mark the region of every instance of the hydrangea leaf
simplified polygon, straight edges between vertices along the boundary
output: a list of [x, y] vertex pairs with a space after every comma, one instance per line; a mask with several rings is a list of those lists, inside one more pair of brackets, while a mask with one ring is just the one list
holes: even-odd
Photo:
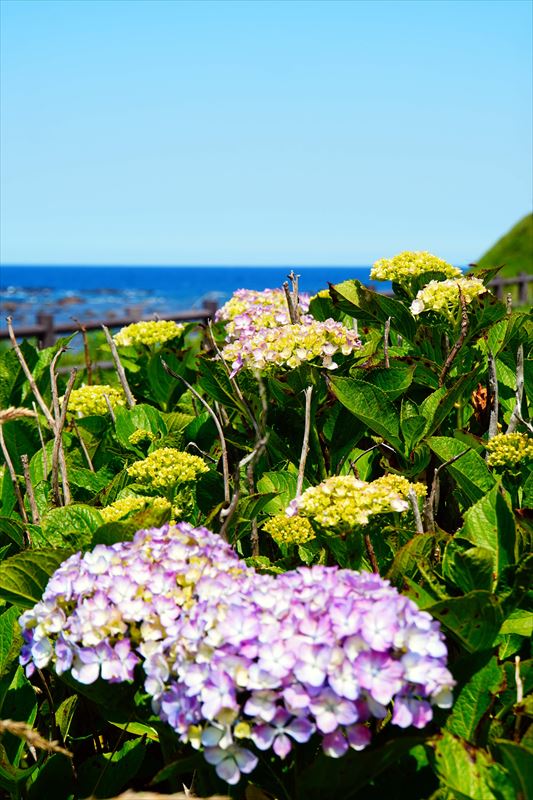
[[380, 389], [366, 382], [350, 378], [331, 378], [331, 389], [340, 402], [359, 419], [367, 425], [372, 431], [385, 438], [393, 447], [399, 451], [403, 450], [400, 435], [400, 425], [399, 414], [385, 393]]
[[[516, 528], [513, 514], [505, 498], [502, 494], [498, 486], [494, 486], [491, 490], [476, 503], [465, 512], [464, 519], [464, 524], [460, 534], [461, 538], [467, 540], [477, 547], [481, 547], [491, 551], [493, 558], [494, 586], [498, 583], [501, 572], [507, 566], [516, 562]], [[458, 464], [464, 459], [459, 459]]]
[[39, 601], [51, 575], [64, 560], [70, 555], [70, 551], [58, 549], [43, 549], [36, 551], [24, 551], [3, 561], [0, 573], [0, 598], [25, 608], [30, 608]]
[[471, 679], [461, 690], [455, 699], [453, 711], [446, 724], [448, 730], [472, 744], [476, 744], [478, 729], [496, 694], [504, 683], [504, 674], [503, 669], [497, 662], [496, 657], [492, 657], [488, 663], [474, 675]]
[[471, 653], [491, 647], [503, 621], [503, 612], [495, 596], [488, 591], [477, 590], [460, 597], [449, 598], [430, 607], [427, 611], [440, 620], [443, 627]]
[[2, 678], [11, 667], [14, 660], [18, 656], [22, 640], [20, 627], [18, 624], [18, 619], [20, 615], [20, 609], [14, 605], [0, 615], [0, 678]]
[[[473, 450], [469, 450], [454, 462], [446, 467], [457, 483], [473, 503], [482, 499], [486, 493], [495, 486], [495, 480], [484, 461], [478, 453]], [[438, 436], [428, 438], [427, 442], [432, 451], [444, 462], [448, 461], [467, 450], [464, 443], [450, 437]]]
[[[513, 788], [506, 779], [502, 767], [495, 763], [487, 752], [479, 748], [474, 748], [465, 741], [447, 732], [435, 743], [434, 761], [435, 770], [446, 788], [451, 791], [457, 800], [495, 800], [496, 796], [500, 800], [517, 800]], [[503, 788], [503, 793], [495, 794], [492, 787], [496, 783], [499, 789]]]

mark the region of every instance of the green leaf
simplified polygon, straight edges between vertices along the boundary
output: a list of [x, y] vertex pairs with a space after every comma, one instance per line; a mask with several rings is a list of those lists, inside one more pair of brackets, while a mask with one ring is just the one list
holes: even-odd
[[361, 324], [374, 326], [377, 322], [383, 324], [391, 317], [391, 330], [398, 332], [408, 340], [412, 342], [416, 335], [417, 328], [415, 320], [408, 309], [399, 301], [366, 288], [357, 280], [349, 280], [330, 287], [330, 292], [336, 306], [344, 312], [357, 319]]
[[524, 609], [515, 609], [503, 623], [499, 633], [504, 634], [514, 634], [530, 638], [533, 634], [533, 613]]
[[532, 753], [517, 743], [506, 740], [495, 740], [495, 745], [496, 751], [508, 772], [511, 778], [516, 794], [517, 799], [522, 798], [526, 800], [533, 797], [533, 782]]
[[477, 381], [477, 376], [472, 373], [468, 373], [463, 375], [449, 388], [442, 387], [436, 390], [422, 401], [419, 411], [421, 415], [425, 417], [427, 421], [424, 435], [429, 435], [435, 432], [444, 421], [448, 419], [453, 410], [455, 405], [468, 390], [470, 383]]
[[322, 800], [326, 798], [338, 798], [344, 800], [357, 800], [362, 796], [359, 792], [367, 790], [372, 781], [386, 770], [407, 758], [411, 750], [425, 740], [419, 736], [407, 736], [390, 740], [380, 747], [370, 748], [362, 752], [349, 752], [343, 758], [336, 760], [334, 769], [331, 769], [331, 760], [321, 752], [302, 773], [298, 776], [300, 795], [308, 800]]
[[129, 437], [138, 430], [145, 430], [155, 435], [156, 437], [161, 438], [167, 434], [168, 429], [163, 416], [157, 409], [151, 406], [143, 404], [139, 404], [130, 409], [123, 407], [118, 407], [115, 411], [115, 415], [116, 421], [115, 426], [117, 438], [121, 445], [126, 449], [136, 451], [136, 446], [130, 443]]
[[[94, 796], [99, 797], [112, 797], [119, 793], [124, 787], [134, 779], [142, 765], [146, 750], [146, 744], [143, 739], [132, 739], [124, 742], [121, 748], [115, 752], [102, 755], [93, 756], [83, 761], [78, 770], [78, 793], [80, 797]], [[95, 789], [99, 794], [94, 795]]]
[[427, 442], [432, 451], [445, 463], [459, 454], [464, 453], [457, 461], [445, 467], [472, 502], [476, 502], [482, 499], [486, 492], [490, 491], [495, 485], [495, 480], [484, 461], [477, 452], [470, 450], [465, 453], [465, 444], [453, 438], [440, 436], [442, 437], [428, 437]]
[[444, 578], [466, 593], [476, 589], [484, 589], [491, 591], [496, 585], [493, 568], [494, 561], [492, 550], [482, 547], [470, 547], [456, 536], [448, 544], [444, 553], [442, 570]]
[[357, 376], [362, 375], [362, 378], [387, 394], [390, 400], [393, 400], [405, 393], [413, 381], [414, 365], [410, 365], [400, 362], [396, 362], [388, 368], [375, 368], [367, 370], [357, 370]]
[[75, 783], [74, 772], [69, 758], [61, 754], [53, 754], [47, 758], [45, 762], [40, 768], [36, 777], [29, 788], [27, 794], [27, 800], [44, 800], [48, 798], [55, 800], [73, 800], [75, 789]]
[[399, 451], [403, 450], [400, 438], [400, 422], [398, 413], [384, 392], [368, 383], [350, 378], [330, 378], [332, 391], [342, 404], [373, 431], [386, 439], [386, 441]]
[[[25, 676], [23, 668], [18, 666], [4, 699], [1, 710], [2, 718], [24, 722], [32, 727], [36, 719], [37, 713], [37, 701], [35, 689]], [[25, 741], [10, 733], [3, 735], [2, 742], [9, 762], [15, 767], [19, 767], [22, 756], [27, 745]]]
[[15, 518], [10, 518], [2, 516], [0, 519], [0, 534], [4, 534], [2, 538], [6, 537], [19, 548], [24, 548], [24, 525]]
[[477, 731], [484, 716], [491, 706], [494, 697], [504, 683], [504, 675], [503, 668], [498, 665], [496, 657], [492, 657], [484, 667], [474, 674], [472, 678], [462, 689], [454, 701], [453, 711], [446, 724], [448, 730], [472, 744], [477, 744]]
[[[516, 528], [513, 513], [497, 485], [469, 509], [465, 512], [463, 528], [460, 533], [461, 538], [466, 540], [477, 546], [489, 550], [493, 555], [494, 586], [497, 584], [503, 569], [507, 566], [516, 562]], [[465, 461], [471, 453], [464, 457]], [[464, 460], [460, 459], [457, 464]]]
[[242, 498], [238, 503], [237, 512], [238, 518], [242, 520], [252, 520], [260, 514], [277, 495], [273, 492], [262, 494], [253, 494]]
[[424, 435], [426, 429], [427, 421], [425, 417], [418, 415], [414, 415], [403, 420], [402, 419], [401, 426], [402, 433], [405, 443], [405, 451], [408, 455]]
[[[283, 513], [296, 494], [297, 474], [286, 471], [281, 471], [277, 472], [265, 472], [257, 483], [257, 487], [258, 491], [264, 494], [270, 493], [274, 496], [263, 508], [264, 512], [274, 515], [279, 513]], [[277, 492], [277, 496], [273, 495]]]
[[11, 793], [11, 797], [20, 797], [19, 785], [28, 780], [39, 767], [41, 763], [37, 762], [30, 767], [23, 769], [13, 766], [8, 759], [5, 748], [0, 743], [0, 786], [7, 792]]
[[79, 504], [53, 509], [42, 518], [42, 527], [44, 536], [52, 543], [60, 545], [65, 542], [69, 534], [77, 534], [89, 540], [92, 535], [104, 522], [102, 515], [98, 510], [90, 506]]
[[78, 695], [72, 695], [63, 701], [57, 709], [56, 714], [56, 722], [59, 728], [63, 740], [65, 741], [70, 729], [71, 724], [78, 706], [79, 700]]
[[501, 782], [501, 767], [495, 764], [488, 753], [484, 750], [473, 747], [465, 741], [457, 738], [448, 732], [444, 732], [443, 737], [436, 742], [434, 755], [435, 769], [442, 782], [453, 794], [454, 800], [517, 800], [509, 793], [498, 796], [493, 792], [491, 784]]
[[13, 605], [12, 607], [0, 614], [0, 679], [9, 671], [15, 659], [18, 657], [22, 643], [22, 638], [21, 629], [18, 623], [18, 619], [21, 613], [21, 609]]
[[40, 600], [51, 575], [72, 552], [68, 550], [44, 549], [36, 551], [26, 551], [19, 553], [3, 562], [0, 572], [0, 598], [25, 608], [30, 608]]
[[98, 494], [109, 482], [113, 476], [111, 472], [106, 470], [100, 469], [97, 473], [85, 468], [73, 468], [71, 467], [68, 472], [69, 481], [72, 486], [86, 490], [94, 494]]
[[435, 604], [428, 609], [431, 614], [439, 620], [445, 629], [471, 653], [491, 647], [503, 621], [503, 614], [496, 597], [488, 591], [478, 590], [469, 593], [462, 597], [446, 599]]

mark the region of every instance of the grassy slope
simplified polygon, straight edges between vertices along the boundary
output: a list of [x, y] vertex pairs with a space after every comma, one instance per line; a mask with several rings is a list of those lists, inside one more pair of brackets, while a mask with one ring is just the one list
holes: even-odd
[[533, 273], [533, 214], [529, 214], [521, 220], [506, 234], [495, 243], [477, 262], [479, 267], [494, 267], [501, 264], [505, 265], [499, 274], [503, 277], [512, 277], [521, 272]]

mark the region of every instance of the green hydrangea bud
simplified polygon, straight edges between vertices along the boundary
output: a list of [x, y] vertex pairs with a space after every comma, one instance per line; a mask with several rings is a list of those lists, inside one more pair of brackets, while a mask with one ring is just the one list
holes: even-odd
[[78, 389], [73, 390], [69, 398], [68, 407], [69, 412], [76, 412], [83, 416], [108, 414], [109, 410], [106, 398], [106, 396], [112, 409], [117, 407], [126, 405], [126, 399], [122, 390], [109, 385], [92, 385], [90, 386], [83, 386]]
[[499, 434], [495, 436], [487, 442], [486, 448], [489, 454], [487, 461], [488, 465], [492, 467], [497, 467], [508, 469], [516, 468], [533, 460], [533, 438], [529, 437], [523, 433], [511, 433], [507, 434]]
[[155, 320], [130, 324], [122, 328], [114, 337], [115, 343], [120, 346], [136, 345], [140, 344], [150, 346], [161, 344], [178, 336], [185, 326], [174, 321]]
[[146, 459], [136, 462], [126, 469], [128, 474], [141, 484], [158, 489], [167, 489], [178, 484], [194, 481], [199, 475], [208, 471], [208, 467], [200, 457], [172, 448], [161, 448], [151, 453]]
[[450, 278], [460, 277], [462, 274], [460, 269], [429, 253], [424, 251], [417, 252], [405, 251], [389, 259], [382, 259], [375, 262], [369, 275], [372, 280], [392, 281], [402, 284], [409, 283], [410, 280], [431, 272], [439, 272]]
[[276, 543], [282, 545], [302, 544], [315, 538], [315, 534], [308, 519], [300, 516], [289, 517], [284, 514], [280, 514], [273, 517], [263, 525], [263, 530], [270, 534]]
[[159, 521], [161, 514], [171, 510], [171, 504], [167, 499], [160, 497], [130, 496], [118, 500], [106, 507], [100, 510], [101, 515], [106, 523], [122, 520], [144, 510], [148, 507], [155, 512]]

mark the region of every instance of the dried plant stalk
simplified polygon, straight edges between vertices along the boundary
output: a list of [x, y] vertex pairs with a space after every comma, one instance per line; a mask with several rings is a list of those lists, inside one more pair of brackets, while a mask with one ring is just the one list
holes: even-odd
[[30, 746], [44, 751], [62, 754], [70, 758], [74, 757], [72, 753], [59, 745], [57, 741], [50, 741], [41, 736], [41, 734], [26, 723], [9, 719], [0, 720], [0, 734], [7, 732], [27, 742]]

